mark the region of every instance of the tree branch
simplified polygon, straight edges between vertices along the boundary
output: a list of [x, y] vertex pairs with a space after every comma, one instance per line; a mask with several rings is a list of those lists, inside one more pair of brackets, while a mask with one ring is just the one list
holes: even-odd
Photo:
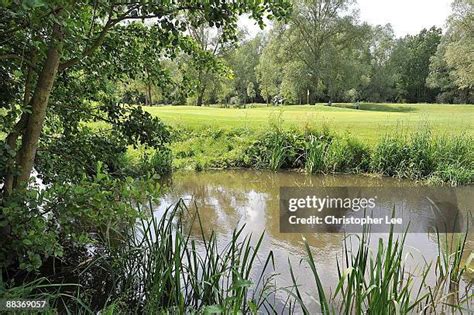
[[6, 54], [4, 55], [0, 55], [0, 60], [11, 59], [15, 59], [25, 63], [30, 67], [35, 70], [37, 70], [36, 69], [35, 65], [31, 62], [31, 60], [26, 59], [22, 56], [17, 55], [13, 54]]
[[119, 16], [115, 18], [111, 18], [111, 15], [101, 31], [98, 36], [91, 44], [91, 45], [85, 48], [80, 56], [72, 58], [60, 64], [58, 70], [60, 72], [78, 63], [81, 59], [90, 55], [103, 43], [107, 34], [110, 29], [119, 23], [125, 20], [131, 20], [157, 18], [176, 12], [184, 10], [197, 9], [201, 9], [202, 5], [199, 4], [194, 6], [183, 6], [177, 7], [172, 10], [165, 11], [158, 14], [149, 15], [145, 15], [129, 16], [133, 11], [139, 9], [139, 5], [135, 5], [123, 13]]

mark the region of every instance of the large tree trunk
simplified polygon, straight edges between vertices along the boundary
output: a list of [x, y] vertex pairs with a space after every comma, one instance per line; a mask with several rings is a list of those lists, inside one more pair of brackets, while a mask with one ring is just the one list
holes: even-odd
[[[13, 187], [14, 181], [15, 163], [17, 159], [17, 142], [19, 137], [23, 132], [26, 126], [29, 116], [28, 112], [23, 112], [20, 118], [6, 138], [6, 143], [9, 147], [11, 151], [16, 153], [12, 156], [10, 156], [6, 166], [6, 174], [4, 186], [4, 191], [7, 195], [11, 194]], [[34, 67], [36, 66], [37, 56], [36, 51], [32, 51], [30, 55], [31, 59], [31, 64], [28, 68], [25, 81], [25, 87], [24, 92], [23, 103], [24, 109], [28, 105], [31, 99], [31, 95], [33, 86], [34, 74]]]
[[21, 148], [18, 154], [18, 165], [20, 172], [14, 185], [16, 186], [28, 181], [33, 167], [37, 149], [45, 117], [50, 94], [57, 74], [59, 64], [62, 45], [62, 33], [59, 26], [56, 24], [53, 28], [53, 32], [46, 58], [41, 72], [38, 78], [35, 90], [30, 102], [31, 108], [31, 113], [27, 120], [26, 127], [23, 132]]
[[152, 106], [153, 104], [152, 100], [151, 83], [149, 80], [147, 83], [147, 91], [148, 105]]
[[204, 93], [204, 89], [200, 89], [198, 93], [196, 104], [198, 106], [202, 106], [203, 104]]
[[196, 103], [197, 106], [202, 106], [203, 104], [204, 92], [206, 88], [204, 83], [203, 80], [203, 70], [199, 70], [198, 75], [198, 83], [199, 81], [198, 91]]

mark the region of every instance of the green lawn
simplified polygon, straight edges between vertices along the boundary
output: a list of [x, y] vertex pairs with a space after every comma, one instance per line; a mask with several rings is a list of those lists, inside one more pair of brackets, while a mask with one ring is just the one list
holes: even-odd
[[350, 104], [337, 104], [330, 107], [319, 104], [315, 106], [301, 105], [270, 107], [256, 105], [246, 109], [188, 106], [168, 106], [146, 107], [147, 111], [161, 118], [167, 123], [177, 127], [209, 127], [230, 128], [241, 127], [253, 129], [262, 129], [268, 127], [271, 120], [275, 121], [276, 117], [281, 117], [284, 126], [317, 127], [327, 126], [330, 130], [342, 133], [348, 133], [365, 141], [374, 142], [382, 135], [390, 132], [402, 130], [410, 131], [426, 125], [430, 126], [435, 133], [441, 133], [458, 134], [464, 132], [474, 136], [474, 105], [413, 104], [361, 104], [360, 110], [349, 108]]

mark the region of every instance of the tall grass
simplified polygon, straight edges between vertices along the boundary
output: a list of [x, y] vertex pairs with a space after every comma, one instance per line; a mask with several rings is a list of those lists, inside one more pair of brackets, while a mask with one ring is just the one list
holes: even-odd
[[297, 130], [288, 130], [274, 126], [271, 130], [257, 134], [249, 134], [248, 131], [236, 132], [228, 139], [224, 137], [213, 138], [206, 136], [199, 136], [206, 142], [198, 141], [195, 149], [184, 144], [193, 141], [193, 137], [174, 147], [179, 149], [176, 155], [177, 160], [176, 165], [200, 165], [199, 169], [210, 168], [244, 167], [269, 169], [273, 170], [303, 168], [308, 173], [374, 173], [394, 177], [425, 181], [434, 184], [446, 183], [453, 186], [474, 183], [474, 139], [468, 135], [448, 136], [434, 136], [429, 129], [424, 129], [408, 134], [402, 132], [386, 135], [372, 148], [352, 137], [321, 133], [314, 130], [308, 133]]
[[[421, 280], [418, 286], [414, 286], [415, 276], [405, 269], [405, 259], [404, 246], [406, 234], [396, 239], [391, 228], [386, 244], [380, 237], [375, 253], [369, 249], [370, 238], [368, 229], [358, 237], [358, 246], [354, 251], [351, 244], [346, 238], [344, 242], [342, 262], [337, 261], [338, 281], [333, 293], [326, 290], [323, 285], [321, 278], [321, 273], [316, 266], [316, 262], [311, 249], [305, 240], [305, 247], [307, 256], [306, 261], [311, 271], [318, 294], [318, 302], [322, 314], [386, 314], [439, 313], [443, 314], [468, 311], [474, 295], [469, 291], [472, 284], [467, 285], [466, 292], [460, 292], [461, 277], [466, 269], [461, 260], [467, 238], [467, 233], [448, 248], [447, 243], [443, 243], [438, 233], [439, 255], [435, 265], [435, 273], [437, 281], [435, 285], [429, 285], [426, 280], [432, 269], [431, 263], [426, 265], [420, 273]], [[304, 314], [312, 314], [313, 312], [306, 303], [300, 290], [291, 263], [290, 270], [294, 285], [294, 289], [291, 293], [299, 304]]]
[[360, 173], [367, 172], [370, 159], [370, 151], [365, 145], [353, 138], [335, 138], [329, 146], [324, 160], [325, 168], [327, 173]]
[[326, 151], [327, 147], [327, 143], [323, 142], [314, 135], [310, 135], [308, 140], [306, 144], [306, 159], [305, 166], [306, 172], [311, 173], [315, 173], [324, 171], [324, 158]]
[[[45, 314], [56, 314], [58, 310], [66, 314], [82, 313], [91, 314], [94, 313], [87, 304], [87, 303], [83, 301], [78, 293], [81, 288], [77, 283], [52, 283], [47, 277], [39, 277], [16, 286], [9, 288], [9, 283], [3, 280], [2, 276], [0, 274], [0, 297], [5, 300], [17, 300], [21, 299], [36, 300], [42, 300], [47, 301], [48, 305], [44, 310], [40, 310]], [[32, 311], [28, 312], [22, 312], [18, 311], [17, 314], [21, 314], [32, 313]]]
[[456, 311], [460, 313], [464, 311], [468, 313], [473, 311], [473, 306], [474, 294], [471, 288], [472, 284], [466, 288], [466, 291], [461, 291], [460, 284], [470, 262], [463, 264], [463, 255], [465, 252], [465, 247], [467, 240], [468, 234], [460, 235], [456, 234], [450, 235], [442, 235], [437, 232], [438, 250], [438, 258], [434, 264], [436, 277], [437, 280], [435, 285], [429, 288], [429, 296], [426, 304], [423, 308], [424, 312], [454, 313]]
[[[111, 254], [114, 258], [107, 271], [115, 275], [114, 286], [109, 297], [109, 301], [123, 301], [130, 313], [153, 313], [168, 312], [175, 313], [210, 312], [250, 313], [260, 309], [273, 308], [267, 301], [268, 292], [272, 290], [270, 276], [265, 276], [273, 266], [273, 252], [262, 258], [257, 255], [263, 239], [263, 233], [253, 245], [252, 235], [243, 235], [244, 227], [235, 230], [226, 246], [219, 245], [215, 233], [206, 238], [197, 212], [186, 225], [182, 218], [191, 215], [181, 202], [174, 207], [168, 209], [160, 219], [153, 217], [139, 220], [139, 228], [131, 230], [127, 246], [119, 247]], [[201, 234], [199, 238], [192, 238], [189, 230], [193, 224], [197, 224]], [[254, 272], [257, 268], [259, 272], [256, 278]], [[254, 283], [251, 279], [257, 279]]]
[[434, 184], [446, 183], [453, 186], [474, 183], [474, 138], [467, 135], [447, 136], [435, 136], [428, 127], [424, 127], [413, 133], [396, 132], [385, 136], [373, 146], [369, 146], [351, 136], [334, 134], [324, 127], [320, 128], [289, 129], [283, 128], [279, 119], [270, 122], [269, 129], [263, 132], [255, 133], [245, 129], [233, 129], [229, 131], [206, 129], [199, 132], [189, 132], [173, 145], [174, 159], [174, 166], [178, 168], [194, 166], [195, 169], [244, 167], [276, 170], [285, 169], [305, 169], [307, 173], [323, 173], [327, 174], [340, 173], [375, 173], [380, 175], [424, 181]]
[[385, 136], [376, 146], [371, 158], [371, 171], [385, 175], [418, 180], [422, 180], [426, 179], [432, 182], [446, 182], [452, 185], [468, 184], [474, 182], [474, 139], [466, 135], [433, 137], [429, 129], [424, 129], [408, 135], [402, 133]]
[[287, 150], [291, 148], [286, 145], [285, 137], [280, 133], [276, 133], [272, 140], [272, 144], [270, 147], [269, 165], [270, 169], [275, 171], [280, 169], [283, 165], [287, 156]]

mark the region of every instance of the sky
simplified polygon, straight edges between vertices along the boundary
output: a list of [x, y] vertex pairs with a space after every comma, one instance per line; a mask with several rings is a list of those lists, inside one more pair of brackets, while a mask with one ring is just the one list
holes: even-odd
[[392, 26], [397, 36], [413, 35], [416, 34], [424, 28], [428, 28], [434, 25], [444, 28], [445, 22], [451, 11], [450, 5], [453, 0], [358, 0], [358, 4], [360, 12], [360, 19], [374, 25], [390, 23]]
[[[375, 25], [379, 24], [384, 25], [390, 22], [397, 37], [402, 37], [409, 34], [412, 35], [419, 33], [423, 28], [429, 28], [435, 25], [444, 29], [445, 22], [451, 11], [450, 5], [453, 0], [357, 0], [359, 10], [360, 20]], [[252, 20], [247, 17], [240, 17], [239, 24], [247, 29], [250, 37], [254, 37], [261, 29]]]

